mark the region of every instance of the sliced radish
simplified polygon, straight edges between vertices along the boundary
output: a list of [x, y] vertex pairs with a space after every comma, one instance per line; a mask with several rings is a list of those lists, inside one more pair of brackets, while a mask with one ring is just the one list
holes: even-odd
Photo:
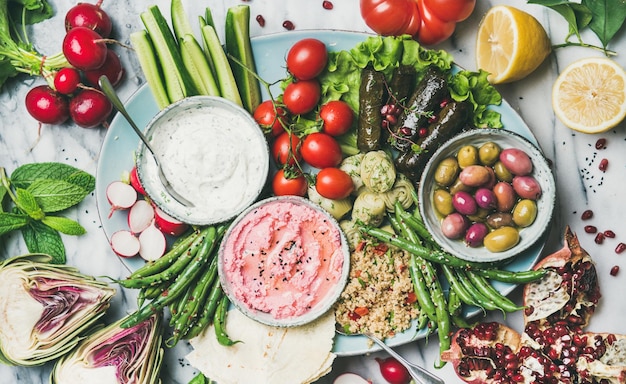
[[334, 381], [333, 380], [333, 384], [372, 384], [372, 382], [354, 373], [343, 373], [336, 377]]
[[134, 234], [127, 230], [119, 230], [112, 234], [110, 241], [111, 248], [114, 252], [121, 257], [129, 258], [134, 256], [138, 254], [140, 249], [140, 241]]
[[155, 224], [163, 233], [174, 236], [179, 236], [185, 232], [189, 226], [187, 224], [180, 221], [172, 217], [164, 212], [159, 208], [155, 207], [154, 211], [155, 219]]
[[139, 255], [147, 261], [153, 261], [158, 259], [165, 253], [166, 245], [166, 239], [164, 234], [152, 223], [143, 231], [141, 233], [138, 238], [140, 243]]
[[145, 190], [141, 184], [141, 183], [138, 176], [137, 168], [135, 165], [131, 170], [129, 176], [129, 180], [132, 187], [139, 193], [145, 196], [146, 194]]
[[135, 234], [139, 234], [151, 225], [154, 220], [155, 216], [154, 208], [148, 201], [144, 200], [137, 200], [130, 209], [128, 216], [128, 225], [131, 232]]
[[131, 207], [136, 202], [138, 197], [137, 193], [133, 187], [121, 181], [113, 181], [108, 185], [106, 190], [106, 194], [108, 201], [111, 205], [111, 210], [108, 217], [111, 217], [114, 211], [119, 210], [127, 209]]

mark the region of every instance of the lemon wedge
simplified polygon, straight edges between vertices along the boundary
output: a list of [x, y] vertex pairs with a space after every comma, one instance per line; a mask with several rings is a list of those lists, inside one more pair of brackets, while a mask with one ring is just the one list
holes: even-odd
[[591, 57], [576, 61], [566, 67], [558, 77], [553, 87], [552, 96], [552, 101], [554, 112], [564, 125], [574, 130], [586, 133], [598, 133], [607, 131], [623, 121], [626, 116], [626, 73], [622, 67], [613, 60], [603, 57]]
[[488, 80], [493, 84], [507, 83], [524, 78], [536, 69], [551, 52], [551, 43], [543, 26], [532, 15], [513, 7], [501, 5], [490, 8], [481, 21], [478, 29], [476, 54], [478, 67], [490, 73]]

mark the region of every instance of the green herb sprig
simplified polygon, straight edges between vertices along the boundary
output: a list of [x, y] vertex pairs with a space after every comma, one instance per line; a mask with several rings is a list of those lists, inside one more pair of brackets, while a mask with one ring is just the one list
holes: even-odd
[[19, 167], [8, 177], [4, 168], [0, 166], [0, 236], [19, 229], [29, 252], [34, 253], [44, 253], [52, 256], [52, 262], [58, 264], [64, 264], [66, 260], [65, 248], [60, 234], [71, 235], [82, 235], [87, 231], [77, 222], [57, 214], [76, 205], [95, 189], [95, 178], [86, 172], [62, 163], [46, 162], [26, 164]]
[[[607, 56], [617, 54], [607, 49], [608, 44], [622, 27], [626, 18], [626, 0], [583, 0], [579, 3], [566, 0], [528, 0], [528, 4], [535, 4], [547, 7], [557, 12], [568, 22], [569, 28], [569, 32], [563, 44], [554, 45], [553, 48], [558, 48], [570, 46], [579, 46], [597, 49], [601, 49]], [[580, 32], [585, 28], [589, 28], [599, 39], [603, 47], [599, 47], [583, 42]], [[570, 41], [573, 36], [577, 36], [578, 42]]]

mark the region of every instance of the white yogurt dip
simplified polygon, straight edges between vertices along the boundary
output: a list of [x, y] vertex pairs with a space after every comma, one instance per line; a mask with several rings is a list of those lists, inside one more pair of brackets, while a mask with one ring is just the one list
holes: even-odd
[[267, 178], [269, 166], [269, 157], [267, 143], [261, 130], [252, 118], [245, 110], [222, 98], [202, 96], [184, 99], [161, 112], [151, 123], [146, 133], [154, 150], [159, 154], [163, 170], [173, 188], [181, 195], [192, 203], [195, 207], [186, 207], [175, 200], [164, 189], [158, 177], [156, 164], [151, 154], [142, 144], [137, 162], [140, 180], [150, 198], [168, 214], [186, 223], [200, 225], [217, 223], [233, 218], [256, 200]]

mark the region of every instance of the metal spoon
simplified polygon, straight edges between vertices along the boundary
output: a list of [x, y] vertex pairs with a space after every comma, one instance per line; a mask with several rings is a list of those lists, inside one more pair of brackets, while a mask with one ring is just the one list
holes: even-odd
[[176, 200], [180, 203], [188, 207], [194, 207], [194, 204], [189, 201], [179, 194], [172, 186], [163, 172], [159, 158], [145, 136], [137, 126], [128, 113], [123, 104], [117, 95], [113, 87], [108, 78], [103, 74], [99, 79], [99, 84], [101, 89], [117, 110], [122, 114], [149, 151], [152, 155], [157, 165], [159, 178], [166, 191]]
[[423, 368], [406, 360], [380, 339], [373, 335], [368, 333], [346, 333], [340, 329], [340, 325], [336, 324], [336, 332], [342, 335], [353, 336], [363, 335], [370, 339], [398, 361], [407, 369], [412, 379], [418, 384], [446, 384], [442, 379]]

